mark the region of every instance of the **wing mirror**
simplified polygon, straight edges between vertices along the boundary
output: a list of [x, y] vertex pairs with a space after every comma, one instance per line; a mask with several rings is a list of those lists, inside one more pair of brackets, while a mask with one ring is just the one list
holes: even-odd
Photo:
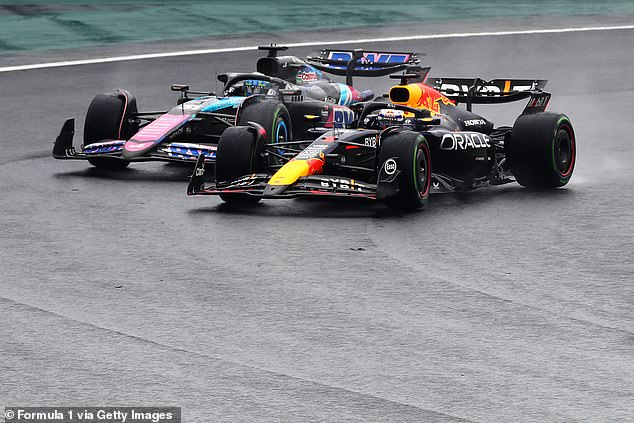
[[176, 84], [172, 84], [171, 89], [173, 91], [180, 92], [184, 92], [189, 90], [190, 86], [188, 85]]

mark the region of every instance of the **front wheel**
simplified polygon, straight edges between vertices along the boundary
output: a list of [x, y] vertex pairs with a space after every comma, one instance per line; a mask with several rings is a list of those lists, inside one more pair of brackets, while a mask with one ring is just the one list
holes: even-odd
[[[241, 177], [255, 173], [258, 167], [259, 155], [257, 142], [258, 138], [254, 128], [245, 126], [237, 126], [226, 129], [221, 136], [217, 147], [215, 169], [215, 179], [217, 184], [230, 183]], [[227, 203], [246, 204], [253, 204], [258, 202], [261, 198], [242, 193], [228, 193], [220, 195], [221, 199]]]
[[[265, 129], [266, 133], [266, 143], [271, 145], [288, 142], [292, 141], [292, 134], [291, 117], [286, 107], [282, 103], [272, 100], [265, 100], [246, 104], [240, 112], [237, 123], [237, 125], [247, 125], [249, 121], [257, 123]], [[268, 164], [279, 164], [283, 161], [277, 155], [282, 156], [285, 150], [279, 149], [268, 155]]]
[[398, 209], [417, 209], [422, 207], [427, 203], [431, 185], [431, 158], [429, 146], [424, 136], [415, 132], [405, 131], [388, 135], [381, 143], [379, 155], [379, 184], [391, 184], [395, 185], [384, 198], [384, 202], [388, 207]]
[[[139, 130], [139, 123], [133, 119], [133, 114], [137, 113], [137, 106], [135, 96], [126, 90], [119, 90], [115, 93], [96, 95], [88, 107], [84, 127], [84, 145], [104, 140], [127, 140]], [[101, 157], [87, 159], [93, 166], [104, 169], [120, 169], [129, 166], [129, 161], [117, 158]]]
[[567, 185], [572, 175], [576, 159], [576, 144], [575, 135], [569, 118], [562, 114], [544, 112], [521, 116], [515, 121], [507, 148], [510, 168], [518, 183], [529, 188], [555, 188]]

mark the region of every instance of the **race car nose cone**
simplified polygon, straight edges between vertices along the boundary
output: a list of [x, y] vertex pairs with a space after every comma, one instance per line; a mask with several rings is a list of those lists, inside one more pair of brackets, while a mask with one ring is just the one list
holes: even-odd
[[153, 147], [154, 143], [151, 141], [141, 142], [134, 140], [130, 140], [125, 143], [124, 148], [122, 153], [122, 157], [126, 159], [132, 159], [136, 157], [140, 156], [144, 154]]
[[286, 189], [289, 185], [273, 185], [267, 184], [264, 190], [263, 195], [264, 197], [275, 196], [282, 194]]

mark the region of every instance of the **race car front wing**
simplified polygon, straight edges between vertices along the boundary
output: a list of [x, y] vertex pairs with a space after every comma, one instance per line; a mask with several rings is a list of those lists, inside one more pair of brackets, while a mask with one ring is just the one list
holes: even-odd
[[68, 119], [63, 125], [61, 130], [55, 141], [52, 154], [55, 159], [68, 160], [86, 160], [94, 158], [106, 158], [138, 162], [149, 161], [182, 162], [194, 162], [201, 156], [209, 163], [215, 161], [216, 145], [201, 144], [193, 143], [170, 142], [159, 145], [156, 149], [144, 155], [129, 159], [123, 159], [121, 156], [126, 140], [104, 140], [83, 146], [80, 153], [73, 146], [73, 139], [75, 131], [75, 124], [74, 119]]
[[323, 175], [314, 175], [299, 178], [294, 184], [278, 194], [267, 194], [268, 181], [272, 175], [265, 173], [257, 173], [246, 175], [228, 183], [220, 184], [215, 183], [210, 186], [205, 186], [206, 175], [204, 159], [201, 155], [198, 159], [187, 190], [187, 195], [206, 195], [243, 194], [266, 198], [292, 198], [302, 196], [322, 196], [356, 198], [364, 198], [373, 200], [377, 199], [377, 185], [359, 181], [346, 177]]

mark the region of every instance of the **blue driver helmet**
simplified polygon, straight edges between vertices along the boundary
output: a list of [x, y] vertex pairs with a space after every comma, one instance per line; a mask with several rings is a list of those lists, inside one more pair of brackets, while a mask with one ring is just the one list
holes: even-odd
[[243, 83], [243, 94], [246, 96], [257, 94], [266, 94], [270, 88], [271, 84], [267, 81], [257, 80], [244, 80]]

